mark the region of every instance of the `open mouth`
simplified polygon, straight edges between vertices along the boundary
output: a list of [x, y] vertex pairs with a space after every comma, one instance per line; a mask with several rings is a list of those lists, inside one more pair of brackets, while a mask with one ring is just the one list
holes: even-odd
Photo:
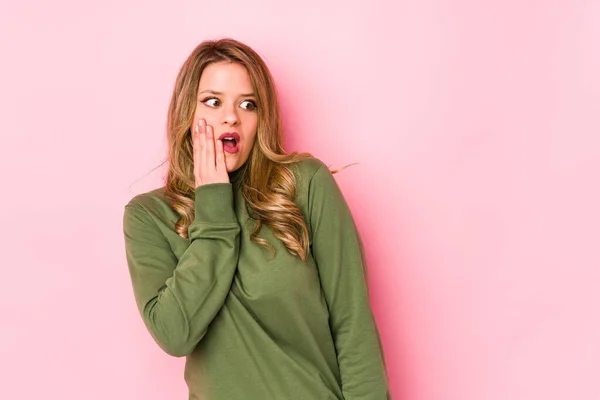
[[237, 144], [237, 142], [235, 138], [231, 137], [227, 137], [223, 139], [222, 140], [224, 146], [228, 146], [235, 147]]
[[223, 150], [228, 153], [236, 153], [239, 151], [240, 135], [236, 132], [228, 132], [220, 135], [219, 140], [221, 140], [223, 144]]

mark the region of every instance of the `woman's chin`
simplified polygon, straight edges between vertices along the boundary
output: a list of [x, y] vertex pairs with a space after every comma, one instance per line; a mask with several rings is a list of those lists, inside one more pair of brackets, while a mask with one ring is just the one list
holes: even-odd
[[225, 163], [227, 172], [230, 173], [235, 171], [239, 169], [244, 163], [240, 157], [237, 156], [239, 156], [239, 152], [235, 154], [226, 155], [225, 158]]
[[228, 160], [226, 156], [225, 163], [227, 172], [230, 173], [236, 170], [237, 168], [237, 166], [234, 160]]

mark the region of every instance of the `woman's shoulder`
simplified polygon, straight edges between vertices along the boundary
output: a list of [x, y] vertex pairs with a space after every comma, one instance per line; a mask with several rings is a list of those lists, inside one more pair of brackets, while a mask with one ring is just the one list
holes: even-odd
[[166, 231], [171, 228], [178, 219], [178, 215], [171, 207], [165, 196], [165, 187], [163, 186], [134, 195], [133, 195], [124, 207], [124, 217], [125, 221], [143, 221], [154, 224], [160, 227], [165, 227], [162, 231]]
[[320, 159], [313, 156], [303, 159], [293, 164], [293, 169], [295, 173], [296, 180], [295, 201], [301, 207], [307, 207], [311, 200], [325, 195], [335, 188], [336, 184], [329, 167]]
[[142, 209], [151, 214], [163, 214], [169, 208], [168, 203], [165, 197], [165, 186], [156, 188], [132, 196], [125, 206], [125, 208]]
[[315, 173], [321, 169], [328, 169], [327, 165], [323, 161], [318, 158], [313, 156], [309, 156], [298, 161], [291, 165], [295, 173], [298, 180], [308, 183], [312, 178], [315, 174]]

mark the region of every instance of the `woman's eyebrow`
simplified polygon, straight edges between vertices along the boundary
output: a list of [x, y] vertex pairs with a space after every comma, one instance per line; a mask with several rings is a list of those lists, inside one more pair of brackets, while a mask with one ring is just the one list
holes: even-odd
[[[223, 95], [224, 93], [216, 91], [210, 90], [202, 90], [204, 91], [200, 91], [199, 94], [204, 93], [209, 93], [217, 95]], [[255, 97], [255, 95], [252, 91], [252, 93], [245, 94], [241, 94], [240, 97]]]

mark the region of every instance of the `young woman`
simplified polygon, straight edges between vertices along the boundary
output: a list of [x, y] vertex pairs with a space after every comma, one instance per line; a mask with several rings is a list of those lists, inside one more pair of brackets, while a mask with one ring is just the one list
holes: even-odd
[[168, 113], [169, 163], [165, 186], [133, 197], [125, 207], [123, 221], [127, 261], [137, 305], [145, 324], [157, 344], [171, 356], [186, 356], [185, 375], [190, 400], [390, 399], [387, 373], [378, 331], [370, 306], [362, 244], [348, 206], [330, 171], [323, 162], [305, 153], [285, 154], [280, 117], [273, 78], [259, 55], [248, 46], [232, 39], [202, 42], [187, 58], [178, 75]]

